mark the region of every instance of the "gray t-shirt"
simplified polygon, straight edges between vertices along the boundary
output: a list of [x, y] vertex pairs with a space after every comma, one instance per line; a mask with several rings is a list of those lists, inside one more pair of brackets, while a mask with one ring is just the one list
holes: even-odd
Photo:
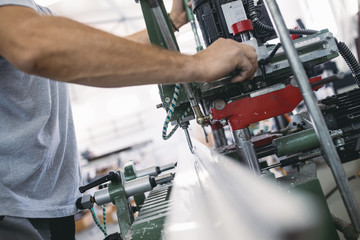
[[[80, 182], [80, 172], [76, 142], [68, 93], [67, 84], [28, 74], [17, 69], [5, 59], [0, 56], [0, 215], [33, 218], [48, 218], [68, 216], [76, 213], [75, 201], [80, 195], [78, 189]], [[0, 0], [0, 6], [7, 5], [19, 5], [32, 8], [43, 14], [48, 11], [38, 6], [31, 0]]]

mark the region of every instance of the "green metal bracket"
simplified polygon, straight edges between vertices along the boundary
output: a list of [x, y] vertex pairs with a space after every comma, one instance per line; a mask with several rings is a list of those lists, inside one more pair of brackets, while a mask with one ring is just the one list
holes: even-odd
[[116, 207], [117, 213], [118, 222], [122, 238], [123, 239], [125, 239], [125, 237], [130, 228], [133, 221], [133, 215], [131, 211], [131, 208], [129, 208], [129, 204], [126, 196], [125, 193], [123, 185], [123, 181], [122, 181], [115, 183], [116, 182], [111, 182], [108, 187], [110, 196], [112, 200]]
[[[155, 45], [168, 49], [168, 47], [162, 34], [158, 23], [150, 3], [151, 0], [141, 0], [140, 2], [150, 42]], [[174, 84], [168, 85], [163, 85], [159, 84], [158, 87], [160, 92], [161, 100], [165, 109], [168, 110], [169, 108], [170, 102], [173, 96], [175, 86]], [[180, 119], [183, 114], [190, 105], [188, 102], [185, 92], [182, 86], [181, 86], [179, 103], [185, 102], [180, 107], [181, 110], [176, 110], [174, 115], [171, 120], [172, 121]], [[158, 0], [158, 4], [165, 19], [173, 40], [175, 42], [178, 52], [179, 49], [170, 21], [169, 17], [167, 13], [162, 0]]]
[[[151, 44], [153, 44], [164, 48], [168, 48], [163, 37], [156, 18], [153, 13], [152, 8], [150, 5], [149, 0], [141, 0], [140, 2], [145, 21], [148, 34]], [[169, 29], [172, 34], [173, 39], [176, 41], [175, 35], [173, 33], [172, 27], [168, 16], [164, 5], [162, 0], [158, 0], [159, 6], [166, 20]], [[177, 44], [176, 43], [178, 51], [180, 49], [179, 48]]]
[[[131, 160], [131, 164], [129, 164], [124, 167], [124, 173], [126, 182], [127, 181], [133, 180], [137, 178], [135, 168], [134, 170], [134, 165], [132, 161]], [[138, 194], [133, 197], [136, 204], [136, 205], [138, 212], [141, 208], [145, 200], [146, 199], [144, 194]]]
[[146, 199], [144, 194], [140, 194], [136, 195], [133, 197], [136, 204], [137, 210], [139, 211], [143, 205], [143, 204]]
[[131, 164], [125, 166], [124, 168], [124, 172], [125, 180], [128, 181], [136, 179], [136, 173], [134, 168], [133, 161], [131, 161]]
[[286, 176], [282, 177], [276, 179], [279, 185], [283, 191], [286, 191], [291, 194], [292, 192], [299, 193], [304, 193], [311, 195], [318, 203], [319, 208], [322, 215], [320, 216], [322, 220], [321, 233], [322, 238], [318, 240], [339, 240], [339, 237], [332, 219], [331, 214], [329, 209], [322, 189], [319, 181], [316, 175], [316, 167], [314, 163], [309, 163], [302, 167], [300, 171], [295, 173], [291, 173]]

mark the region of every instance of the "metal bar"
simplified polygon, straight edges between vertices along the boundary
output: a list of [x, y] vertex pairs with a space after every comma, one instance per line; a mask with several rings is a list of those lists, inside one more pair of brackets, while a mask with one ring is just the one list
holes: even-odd
[[190, 135], [187, 127], [183, 127], [183, 128], [186, 138], [189, 148], [192, 154], [193, 153], [194, 153], [193, 147]]
[[247, 128], [242, 129], [233, 131], [237, 153], [238, 153], [240, 158], [240, 162], [249, 169], [252, 174], [259, 175], [261, 174], [261, 172], [259, 164], [254, 147], [254, 146], [251, 140], [251, 136], [250, 132], [248, 128]]
[[215, 147], [218, 148], [227, 146], [227, 141], [224, 130], [223, 128], [218, 128], [220, 129], [212, 130], [212, 132], [214, 137]]
[[306, 105], [311, 117], [315, 130], [325, 154], [325, 157], [333, 174], [340, 191], [341, 195], [354, 228], [358, 232], [360, 232], [360, 217], [358, 207], [356, 201], [348, 183], [345, 172], [343, 168], [336, 150], [334, 146], [324, 119], [318, 106], [316, 98], [308, 81], [308, 78], [303, 67], [297, 52], [293, 44], [278, 6], [275, 0], [265, 0], [265, 5], [269, 13], [277, 34], [284, 48], [288, 61], [297, 80]]

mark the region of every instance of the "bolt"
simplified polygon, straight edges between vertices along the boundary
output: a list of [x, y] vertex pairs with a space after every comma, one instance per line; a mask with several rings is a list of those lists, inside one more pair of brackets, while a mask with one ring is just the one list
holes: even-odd
[[336, 53], [337, 52], [337, 48], [336, 47], [332, 47], [330, 50], [331, 53]]
[[207, 116], [200, 117], [196, 119], [196, 120], [199, 125], [203, 125], [207, 124], [210, 120], [210, 116], [206, 115]]
[[166, 97], [165, 100], [166, 103], [169, 103], [170, 102], [170, 98], [168, 97]]
[[332, 33], [328, 32], [327, 34], [326, 32], [325, 38], [329, 40], [333, 37]]
[[214, 101], [214, 107], [215, 109], [220, 111], [224, 109], [226, 105], [225, 101], [221, 99], [218, 99]]
[[251, 90], [253, 88], [252, 84], [248, 84], [248, 88]]
[[335, 140], [335, 143], [337, 147], [340, 147], [340, 150], [345, 150], [343, 149], [342, 149], [345, 144], [345, 142], [343, 138], [339, 138]]
[[204, 124], [205, 121], [204, 118], [201, 117], [196, 119], [198, 124], [200, 125]]
[[295, 78], [293, 76], [290, 80], [290, 82], [291, 86], [299, 88], [297, 87], [299, 87], [297, 82]]
[[348, 114], [347, 117], [349, 119], [354, 119], [355, 118], [353, 114]]
[[208, 83], [204, 83], [202, 86], [203, 91], [205, 91], [209, 90], [210, 86]]
[[156, 107], [158, 109], [163, 107], [163, 104], [161, 103], [159, 104], [157, 104]]

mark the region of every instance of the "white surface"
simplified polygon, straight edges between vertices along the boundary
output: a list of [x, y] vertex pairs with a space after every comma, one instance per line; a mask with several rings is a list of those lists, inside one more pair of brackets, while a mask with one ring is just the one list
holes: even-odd
[[304, 231], [316, 228], [319, 214], [313, 199], [305, 195], [288, 194], [280, 191], [278, 187], [265, 180], [252, 175], [238, 163], [221, 155], [212, 152], [204, 146], [196, 143], [195, 155], [193, 155], [183, 146], [180, 151], [177, 170], [171, 198], [175, 207], [171, 211], [166, 224], [166, 239], [173, 240], [194, 240], [201, 239], [212, 240], [219, 239], [274, 240], [283, 239], [284, 234], [295, 231]]

